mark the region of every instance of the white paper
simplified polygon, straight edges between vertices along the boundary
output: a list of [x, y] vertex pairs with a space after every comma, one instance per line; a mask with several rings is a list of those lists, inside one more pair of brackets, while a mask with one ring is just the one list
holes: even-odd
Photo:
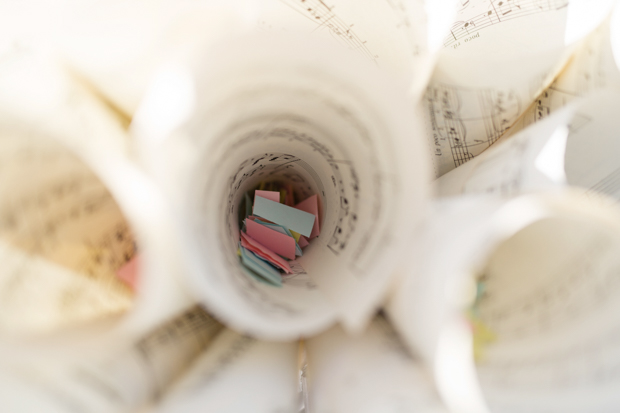
[[523, 130], [514, 136], [504, 138], [496, 146], [466, 165], [450, 172], [436, 181], [438, 196], [447, 196], [468, 193], [490, 193], [507, 196], [544, 189], [562, 188], [568, 185], [579, 188], [586, 194], [603, 194], [620, 200], [620, 184], [618, 180], [620, 165], [616, 155], [619, 149], [615, 123], [617, 111], [620, 106], [620, 96], [614, 92], [594, 94], [576, 101], [567, 107]]
[[[508, 131], [507, 135], [515, 134], [524, 128], [547, 117], [553, 113], [579, 97], [583, 97], [601, 90], [610, 90], [620, 91], [620, 71], [613, 55], [611, 21], [612, 17], [608, 16], [606, 20], [587, 37], [578, 44], [577, 49], [566, 66], [549, 87], [535, 99], [531, 106], [527, 109], [519, 121]], [[574, 123], [584, 123], [586, 119], [578, 116]]]
[[[583, 8], [583, 2], [555, 1], [493, 1], [471, 0], [464, 1], [446, 38], [424, 100], [428, 122], [429, 138], [436, 176], [440, 176], [477, 156], [499, 139], [507, 130], [517, 122], [537, 96], [548, 86], [564, 67], [577, 45], [576, 41], [596, 28], [596, 23], [601, 22], [607, 13], [579, 13]], [[570, 42], [565, 39], [565, 31], [571, 31]], [[600, 7], [595, 10], [609, 10], [610, 4]], [[578, 34], [575, 27], [581, 30]]]
[[69, 67], [93, 84], [103, 97], [129, 117], [133, 115], [150, 81], [158, 66], [169, 61], [185, 61], [204, 45], [224, 34], [239, 33], [253, 17], [244, 15], [243, 11], [248, 8], [251, 2], [242, 1], [221, 3], [216, 1], [161, 1], [153, 2], [141, 0], [99, 2], [64, 0], [49, 2], [34, 0], [27, 0], [18, 4], [3, 3], [0, 7], [2, 41], [0, 50], [14, 43], [20, 44], [27, 43], [44, 50], [50, 50], [58, 54]]
[[317, 337], [308, 340], [307, 345], [308, 362], [309, 412], [318, 413], [338, 411], [342, 413], [357, 412], [361, 413], [382, 412], [447, 412], [434, 389], [432, 379], [420, 361], [413, 357], [392, 328], [384, 318], [380, 317], [373, 321], [361, 336], [349, 336], [341, 329], [336, 327]]
[[[579, 193], [523, 196], [507, 203], [494, 197], [448, 199], [437, 205], [438, 217], [419, 236], [408, 277], [396, 288], [387, 309], [396, 329], [406, 337], [408, 342], [432, 366], [439, 391], [450, 408], [464, 412], [509, 411], [544, 411], [559, 406], [569, 411], [581, 411], [588, 406], [604, 410], [614, 405], [616, 392], [610, 390], [615, 376], [611, 374], [600, 387], [587, 374], [602, 367], [591, 356], [600, 342], [615, 334], [617, 319], [612, 297], [617, 256], [619, 214], [617, 209], [596, 199], [583, 198]], [[497, 340], [483, 346], [481, 361], [473, 364], [472, 333], [464, 314], [472, 301], [477, 277], [483, 277], [487, 290], [479, 309], [481, 319], [497, 336]], [[430, 250], [428, 245], [439, 246]]]
[[205, 354], [199, 358], [188, 373], [174, 387], [154, 411], [164, 413], [215, 411], [225, 413], [235, 413], [244, 411], [277, 413], [296, 412], [299, 404], [297, 388], [298, 384], [297, 359], [297, 342], [276, 343], [261, 341], [226, 330], [220, 334]]
[[[16, 412], [26, 412], [27, 404], [21, 404], [25, 400], [47, 399], [44, 405], [65, 412], [79, 411], [92, 413], [117, 412], [130, 412], [162, 397], [166, 390], [211, 343], [223, 327], [199, 307], [194, 307], [141, 336], [118, 335], [101, 341], [102, 334], [91, 327], [78, 334], [60, 334], [37, 342], [15, 341], [1, 345], [0, 370], [16, 391], [0, 395], [4, 404], [17, 405]], [[93, 340], [93, 334], [97, 334], [99, 340]], [[71, 340], [79, 340], [78, 345]]]
[[368, 0], [361, 4], [339, 0], [326, 1], [318, 0], [268, 0], [260, 3], [257, 19], [257, 30], [275, 32], [298, 32], [307, 33], [356, 52], [364, 58], [373, 62], [383, 70], [411, 85], [412, 94], [417, 98], [422, 92], [432, 71], [438, 46], [436, 38], [443, 38], [456, 9], [454, 0], [429, 1], [423, 0], [408, 1], [396, 0]]

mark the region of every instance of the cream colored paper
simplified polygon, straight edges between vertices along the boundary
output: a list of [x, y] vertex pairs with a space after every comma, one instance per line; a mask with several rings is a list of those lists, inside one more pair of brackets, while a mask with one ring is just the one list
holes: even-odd
[[542, 91], [547, 88], [564, 67], [577, 47], [577, 41], [588, 33], [583, 27], [594, 29], [605, 17], [612, 4], [607, 2], [594, 8], [595, 13], [584, 13], [584, 2], [563, 0], [553, 1], [507, 1], [465, 0], [444, 40], [444, 48], [440, 54], [424, 100], [431, 150], [437, 177], [473, 159], [499, 139], [510, 127], [514, 125]]
[[[0, 229], [3, 260], [6, 264], [0, 272], [2, 291], [2, 335], [45, 333], [60, 328], [78, 327], [91, 320], [128, 314], [116, 327], [134, 331], [147, 330], [167, 317], [192, 303], [170, 274], [175, 272], [176, 247], [167, 234], [170, 230], [161, 194], [131, 161], [128, 136], [123, 118], [101, 101], [85, 86], [62, 70], [52, 56], [26, 47], [16, 47], [6, 53], [0, 65], [0, 131], [1, 146], [0, 189], [2, 193]], [[146, 256], [137, 294], [133, 294], [117, 278], [115, 272], [134, 253], [136, 245]]]
[[215, 411], [225, 413], [234, 413], [244, 411], [261, 412], [297, 412], [299, 403], [297, 389], [298, 382], [297, 371], [297, 342], [276, 343], [261, 341], [226, 330], [219, 335], [205, 354], [200, 357], [184, 377], [171, 390], [154, 412], [166, 413]]
[[618, 181], [620, 166], [617, 157], [619, 143], [616, 132], [615, 121], [620, 102], [620, 96], [614, 92], [594, 94], [576, 101], [567, 107], [523, 130], [514, 136], [505, 138], [495, 147], [466, 165], [451, 172], [437, 180], [436, 185], [438, 196], [447, 196], [468, 193], [490, 193], [507, 196], [544, 189], [562, 188], [568, 185], [580, 188], [582, 192], [590, 195], [601, 193], [616, 199], [620, 199], [620, 185]]
[[[2, 395], [3, 404], [17, 406], [15, 412], [26, 412], [23, 400], [41, 400], [44, 406], [55, 411], [69, 412], [78, 411], [91, 413], [118, 412], [131, 412], [161, 398], [168, 389], [213, 341], [223, 327], [198, 306], [187, 310], [145, 334], [136, 336], [120, 335], [104, 340], [93, 340], [92, 334], [97, 334], [96, 328], [85, 329], [77, 335], [63, 334], [37, 342], [23, 342], [17, 341], [1, 346], [0, 367], [10, 392]], [[77, 344], [71, 340], [81, 340]]]
[[341, 329], [336, 327], [317, 337], [307, 340], [309, 407], [308, 412], [317, 413], [337, 411], [343, 413], [355, 412], [366, 413], [388, 411], [417, 412], [447, 412], [436, 392], [431, 378], [424, 369], [421, 361], [412, 356], [393, 329], [384, 318], [378, 317], [372, 322], [364, 333], [359, 336], [349, 336]]
[[[576, 51], [566, 66], [549, 87], [535, 99], [533, 103], [514, 126], [506, 134], [513, 135], [528, 126], [547, 117], [553, 113], [579, 97], [583, 97], [601, 90], [611, 90], [620, 91], [620, 71], [613, 53], [613, 45], [619, 42], [612, 38], [611, 22], [617, 20], [619, 13], [617, 6], [612, 16], [611, 15], [587, 37], [579, 43]], [[575, 120], [576, 124], [584, 123], [588, 119], [578, 116]]]
[[[618, 312], [613, 308], [617, 259], [619, 210], [597, 199], [586, 199], [578, 193], [520, 197], [508, 202], [492, 197], [467, 197], [443, 201], [436, 206], [437, 218], [419, 236], [409, 273], [395, 291], [387, 311], [396, 328], [432, 367], [438, 389], [451, 410], [465, 412], [508, 411], [544, 411], [559, 406], [568, 411], [579, 411], [587, 406], [603, 410], [614, 405], [616, 392], [610, 390], [618, 379], [610, 372], [599, 380], [594, 373], [602, 368], [598, 357], [613, 360], [613, 353], [599, 353], [599, 343], [607, 343], [615, 334]], [[476, 278], [484, 281], [487, 293], [479, 307], [480, 318], [498, 338], [482, 347], [482, 359], [476, 365], [473, 358], [472, 331], [464, 315], [473, 300]], [[439, 246], [429, 250], [431, 244]]]

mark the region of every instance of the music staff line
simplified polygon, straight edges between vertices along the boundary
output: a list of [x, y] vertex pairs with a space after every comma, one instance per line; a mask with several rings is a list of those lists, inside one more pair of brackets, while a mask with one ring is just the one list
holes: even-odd
[[367, 41], [363, 41], [352, 29], [355, 24], [347, 24], [333, 12], [334, 6], [330, 7], [321, 0], [280, 0], [286, 5], [308, 20], [318, 25], [313, 31], [319, 30], [322, 28], [328, 28], [332, 34], [336, 36], [340, 39], [352, 50], [359, 50], [367, 57], [376, 63], [377, 56], [373, 54], [366, 45]]
[[544, 12], [560, 10], [568, 5], [568, 0], [507, 0], [499, 1], [495, 0], [490, 2], [489, 10], [470, 19], [455, 22], [450, 29], [450, 34], [444, 39], [444, 47], [448, 47], [452, 45], [462, 38], [470, 35], [480, 30], [503, 22]]
[[[475, 91], [459, 89], [445, 85], [438, 85], [433, 91], [429, 91], [429, 103], [434, 112], [433, 121], [439, 134], [444, 137], [449, 146], [452, 159], [456, 167], [468, 161], [498, 140], [513, 123], [520, 112], [520, 103], [511, 91], [479, 90]], [[463, 116], [463, 105], [472, 105], [475, 101], [477, 109], [477, 117]]]

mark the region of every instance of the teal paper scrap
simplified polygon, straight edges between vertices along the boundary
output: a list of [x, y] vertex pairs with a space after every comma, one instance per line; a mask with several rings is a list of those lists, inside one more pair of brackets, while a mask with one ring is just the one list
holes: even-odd
[[259, 281], [265, 282], [270, 285], [281, 287], [282, 285], [282, 278], [280, 272], [273, 266], [242, 246], [239, 246], [241, 254], [241, 259], [244, 266], [248, 270], [247, 272]]
[[307, 237], [311, 234], [315, 219], [315, 215], [260, 197], [256, 196], [255, 199], [253, 213], [256, 215], [280, 225]]

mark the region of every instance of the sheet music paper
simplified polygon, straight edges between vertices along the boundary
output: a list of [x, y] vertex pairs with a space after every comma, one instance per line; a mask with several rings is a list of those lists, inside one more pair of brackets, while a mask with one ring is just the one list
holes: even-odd
[[[611, 90], [620, 91], [620, 71], [613, 54], [613, 42], [611, 32], [611, 20], [620, 14], [616, 6], [613, 16], [609, 15], [606, 20], [587, 37], [581, 41], [575, 53], [564, 69], [547, 89], [539, 95], [517, 123], [506, 134], [513, 135], [528, 126], [547, 117], [553, 113], [579, 97], [583, 97], [601, 90]], [[579, 117], [576, 122], [582, 123], [587, 120]]]
[[439, 55], [436, 68], [427, 89], [424, 101], [426, 111], [431, 149], [436, 176], [440, 176], [477, 156], [499, 139], [522, 115], [534, 100], [552, 81], [562, 69], [575, 48], [576, 40], [580, 39], [574, 28], [587, 23], [594, 29], [591, 20], [601, 22], [605, 15], [583, 13], [576, 17], [572, 9], [582, 10], [581, 2], [557, 1], [471, 0], [461, 2], [462, 6], [444, 42], [444, 48]]
[[409, 83], [416, 82], [412, 87], [416, 96], [421, 92], [432, 70], [434, 56], [455, 11], [455, 0], [427, 1], [376, 0], [366, 1], [363, 8], [346, 1], [291, 0], [239, 1], [222, 3], [215, 1], [158, 1], [131, 0], [100, 3], [66, 2], [52, 6], [34, 1], [26, 1], [6, 7], [0, 14], [2, 41], [12, 38], [27, 39], [59, 53], [71, 68], [87, 79], [111, 102], [128, 116], [134, 114], [159, 66], [173, 61], [183, 63], [190, 62], [207, 45], [225, 36], [266, 31], [280, 32], [289, 31], [326, 39], [346, 49], [354, 50], [383, 69]]
[[[355, 54], [343, 54], [341, 47], [295, 39], [266, 36], [239, 39], [226, 45], [217, 66], [208, 64], [195, 79], [178, 73], [178, 84], [188, 85], [181, 95], [189, 97], [169, 109], [159, 104], [154, 90], [151, 102], [147, 100], [134, 125], [136, 133], [151, 153], [148, 163], [175, 203], [183, 230], [183, 244], [193, 273], [190, 281], [209, 309], [233, 328], [264, 338], [294, 338], [315, 333], [338, 319], [352, 330], [360, 329], [379, 302], [388, 284], [388, 268], [392, 267], [404, 233], [403, 226], [414, 226], [420, 216], [427, 180], [419, 141], [410, 139], [410, 133], [420, 127], [410, 119], [413, 107], [406, 97], [383, 81], [376, 69]], [[237, 209], [242, 195], [261, 181], [278, 177], [293, 182], [301, 200], [318, 193], [322, 206], [321, 233], [298, 260], [296, 275], [284, 278], [284, 288], [277, 289], [254, 282], [241, 271], [236, 254], [238, 240]], [[177, 132], [162, 136], [161, 128], [152, 126], [174, 116], [188, 120]], [[178, 107], [192, 107], [196, 112], [170, 115]], [[356, 70], [346, 70], [356, 60]]]
[[[68, 335], [53, 337], [37, 342], [15, 342], [1, 345], [0, 361], [1, 371], [13, 376], [9, 383], [17, 393], [2, 394], [3, 404], [17, 404], [16, 412], [25, 412], [18, 402], [25, 399], [47, 399], [46, 405], [64, 412], [132, 412], [149, 402], [159, 400], [170, 386], [213, 341], [224, 327], [197, 306], [187, 310], [142, 336], [119, 335], [95, 342], [83, 331], [77, 335]], [[75, 345], [71, 339], [82, 339], [87, 345]]]
[[505, 196], [547, 188], [556, 188], [571, 185], [588, 194], [601, 193], [620, 200], [620, 187], [618, 181], [620, 163], [615, 155], [618, 150], [615, 122], [620, 96], [613, 92], [593, 94], [574, 102], [568, 107], [518, 133], [514, 136], [506, 139], [468, 165], [450, 172], [437, 181], [438, 195], [445, 196], [467, 193], [492, 193]]
[[[1, 254], [5, 265], [1, 275], [2, 337], [17, 333], [38, 334], [58, 328], [76, 328], [87, 321], [126, 314], [116, 328], [136, 331], [147, 330], [192, 302], [179, 287], [176, 277], [175, 251], [159, 192], [132, 163], [129, 153], [129, 140], [124, 119], [103, 103], [85, 86], [62, 71], [51, 56], [36, 51], [28, 45], [20, 45], [6, 52], [0, 64], [0, 131], [1, 146], [0, 187], [2, 198], [0, 209]], [[116, 272], [135, 252], [136, 244], [146, 258], [138, 290], [134, 295], [117, 279]]]
[[[613, 295], [613, 272], [617, 265], [618, 225], [618, 209], [598, 200], [585, 198], [576, 193], [523, 196], [507, 203], [495, 197], [447, 199], [435, 205], [440, 217], [426, 227], [417, 242], [409, 274], [395, 290], [386, 310], [395, 327], [432, 367], [439, 391], [451, 410], [469, 412], [502, 411], [542, 411], [560, 405], [572, 412], [587, 405], [602, 407], [614, 405], [616, 393], [603, 386], [594, 391], [592, 379], [580, 375], [600, 366], [590, 358], [596, 346], [588, 347], [597, 336], [606, 342], [614, 333], [617, 314], [606, 297]], [[484, 346], [481, 360], [474, 365], [472, 345], [472, 330], [465, 320], [465, 311], [471, 303], [474, 280], [482, 278], [488, 289], [479, 308], [481, 318], [497, 336], [496, 340]], [[441, 246], [433, 251], [425, 246], [430, 244]], [[572, 386], [570, 392], [565, 392], [567, 382]], [[614, 380], [610, 374], [608, 384]]]
[[[38, 332], [106, 316], [117, 315], [129, 309], [133, 295], [116, 277], [115, 272], [134, 251], [133, 237], [129, 226], [111, 194], [97, 176], [63, 144], [51, 136], [57, 133], [62, 121], [45, 125], [50, 119], [43, 115], [47, 109], [43, 105], [55, 105], [57, 96], [42, 95], [51, 100], [40, 99], [32, 101], [30, 113], [24, 112], [29, 98], [18, 93], [23, 80], [28, 80], [29, 60], [37, 60], [33, 56], [23, 57], [18, 53], [5, 57], [2, 67], [1, 95], [3, 112], [0, 136], [2, 142], [0, 180], [2, 202], [0, 208], [0, 227], [3, 268], [2, 275], [1, 333]], [[102, 110], [100, 116], [108, 116], [109, 128], [99, 131], [104, 134], [116, 127], [116, 133], [109, 136], [109, 145], [121, 147], [124, 142], [114, 142], [114, 138], [122, 137], [120, 123]], [[68, 107], [80, 99], [85, 100], [84, 91], [73, 89], [68, 92], [70, 100], [60, 101]], [[77, 114], [82, 133], [86, 133], [97, 123]], [[60, 81], [51, 75], [41, 81]], [[59, 86], [49, 83], [47, 90]], [[68, 143], [75, 129], [67, 137]]]
[[242, 0], [223, 3], [216, 1], [160, 1], [154, 2], [142, 0], [94, 2], [61, 1], [52, 3], [35, 0], [26, 0], [16, 4], [0, 4], [0, 31], [3, 40], [0, 44], [0, 50], [10, 42], [28, 42], [44, 50], [50, 50], [60, 55], [67, 66], [94, 85], [105, 98], [129, 117], [134, 113], [150, 81], [158, 66], [170, 60], [186, 61], [206, 43], [225, 34], [235, 33], [244, 28], [244, 14], [237, 11], [246, 9], [251, 2]]
[[412, 94], [418, 98], [431, 73], [436, 53], [439, 46], [435, 37], [443, 36], [456, 10], [455, 0], [429, 1], [373, 0], [364, 2], [364, 8], [350, 2], [339, 0], [270, 0], [261, 3], [257, 19], [257, 30], [274, 32], [285, 31], [306, 33], [338, 44], [343, 47], [354, 51], [374, 63], [380, 68], [412, 85]]
[[228, 412], [233, 413], [244, 411], [278, 413], [298, 412], [297, 375], [297, 342], [278, 343], [262, 341], [238, 334], [230, 330], [224, 330], [217, 338], [206, 353], [200, 357], [184, 377], [171, 390], [154, 412], [162, 413], [215, 411], [224, 413]]
[[337, 411], [343, 413], [353, 412], [366, 413], [385, 411], [412, 412], [447, 412], [435, 391], [431, 378], [424, 369], [421, 362], [412, 356], [393, 329], [383, 317], [378, 317], [369, 326], [361, 336], [348, 336], [341, 328], [336, 327], [317, 337], [307, 341], [309, 367], [310, 413], [320, 413]]

